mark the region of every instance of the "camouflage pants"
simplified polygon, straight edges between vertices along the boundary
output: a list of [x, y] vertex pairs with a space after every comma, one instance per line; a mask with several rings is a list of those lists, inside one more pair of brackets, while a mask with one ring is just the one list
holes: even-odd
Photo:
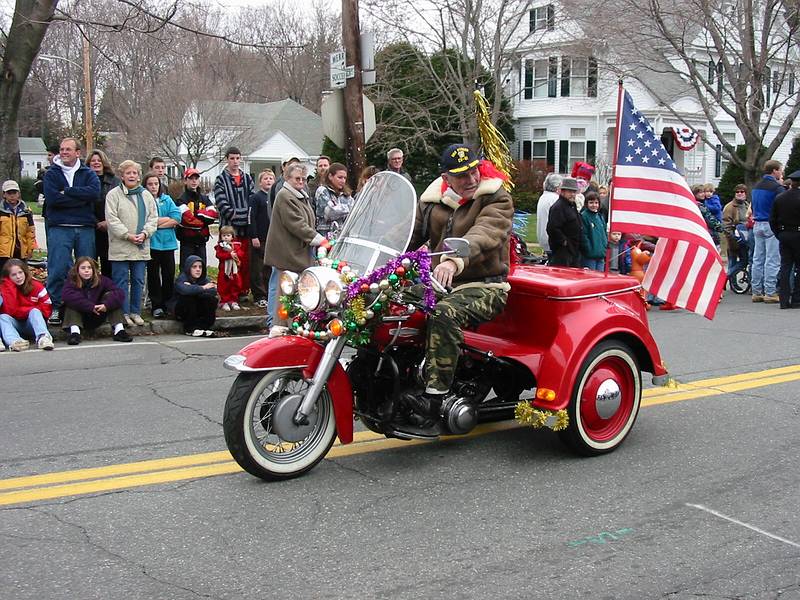
[[[508, 292], [497, 288], [467, 287], [443, 296], [436, 295], [438, 300], [428, 320], [426, 351], [426, 386], [429, 390], [448, 391], [452, 384], [463, 338], [462, 328], [469, 324], [474, 324], [490, 320], [502, 311], [507, 301]], [[423, 287], [414, 285], [403, 293], [406, 301], [417, 302], [422, 299]]]

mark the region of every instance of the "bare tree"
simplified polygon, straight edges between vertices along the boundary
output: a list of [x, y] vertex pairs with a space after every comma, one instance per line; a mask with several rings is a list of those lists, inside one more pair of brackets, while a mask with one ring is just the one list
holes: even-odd
[[[798, 4], [796, 0], [651, 0], [642, 3], [637, 0], [622, 0], [612, 6], [602, 3], [590, 8], [580, 2], [582, 11], [571, 11], [582, 15], [584, 27], [604, 31], [603, 40], [606, 50], [597, 52], [622, 75], [633, 77], [640, 81], [654, 97], [678, 118], [683, 118], [672, 109], [670, 99], [682, 93], [696, 98], [712, 132], [704, 132], [705, 142], [720, 143], [727, 159], [744, 170], [749, 184], [758, 179], [764, 161], [772, 157], [784, 140], [800, 110], [798, 95], [800, 87], [798, 64]], [[735, 145], [722, 134], [724, 121], [732, 121], [741, 133], [746, 149], [744, 159], [737, 155]], [[659, 75], [670, 77], [674, 85], [666, 90]], [[626, 14], [624, 21], [619, 20], [619, 14]]]
[[[383, 28], [382, 38], [394, 41], [402, 41], [419, 50], [420, 68], [424, 70], [428, 84], [433, 86], [439, 98], [456, 110], [461, 133], [466, 142], [475, 144], [479, 138], [474, 115], [473, 93], [477, 86], [489, 82], [495, 91], [502, 90], [505, 78], [521, 51], [534, 45], [540, 33], [526, 27], [532, 4], [531, 0], [427, 0], [409, 3], [390, 0], [368, 0], [366, 4], [368, 16]], [[501, 118], [502, 93], [495, 93], [492, 98], [491, 115], [494, 124]]]

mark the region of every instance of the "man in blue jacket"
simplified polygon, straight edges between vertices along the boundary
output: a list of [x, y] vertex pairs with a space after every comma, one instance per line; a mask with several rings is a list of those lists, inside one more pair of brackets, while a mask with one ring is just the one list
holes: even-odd
[[753, 188], [751, 193], [752, 211], [755, 223], [753, 229], [755, 244], [752, 269], [752, 301], [775, 304], [781, 302], [777, 293], [777, 281], [780, 264], [779, 242], [771, 228], [769, 221], [776, 196], [784, 191], [782, 184], [783, 170], [781, 163], [774, 160], [768, 160], [764, 165], [764, 174], [762, 178]]
[[100, 194], [100, 182], [96, 174], [79, 160], [79, 142], [73, 138], [65, 138], [60, 142], [59, 155], [45, 174], [43, 184], [45, 199], [47, 205], [48, 247], [47, 265], [48, 275], [46, 286], [53, 304], [53, 312], [48, 322], [54, 325], [60, 325], [63, 318], [61, 306], [63, 284], [74, 259], [83, 256], [95, 257], [95, 231], [96, 221], [93, 204]]

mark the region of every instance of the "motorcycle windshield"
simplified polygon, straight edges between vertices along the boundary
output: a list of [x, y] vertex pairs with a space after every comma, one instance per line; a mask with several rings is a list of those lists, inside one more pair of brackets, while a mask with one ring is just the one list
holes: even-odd
[[383, 265], [405, 251], [412, 235], [416, 212], [416, 194], [410, 183], [403, 176], [390, 172], [381, 172], [371, 177], [358, 196], [333, 249], [330, 255], [331, 259], [345, 261], [360, 274], [365, 274]]

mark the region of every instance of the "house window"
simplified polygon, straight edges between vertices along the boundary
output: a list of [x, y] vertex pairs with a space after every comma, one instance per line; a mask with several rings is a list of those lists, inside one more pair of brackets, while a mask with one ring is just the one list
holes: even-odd
[[586, 129], [584, 128], [571, 128], [570, 131], [570, 137], [573, 138], [584, 138], [586, 135]]
[[540, 138], [546, 138], [547, 136], [547, 129], [545, 128], [534, 128], [533, 131], [533, 136], [535, 139]]
[[524, 91], [523, 99], [531, 99], [533, 96], [533, 60], [525, 60], [524, 85], [523, 87]]
[[554, 31], [555, 19], [554, 4], [549, 4], [547, 5], [531, 9], [529, 13], [529, 32], [540, 31]]
[[717, 74], [717, 93], [720, 97], [723, 93], [724, 86], [723, 83], [724, 67], [721, 59], [717, 64], [716, 68]]
[[586, 162], [593, 162], [596, 157], [596, 141], [592, 140], [581, 141], [561, 140], [559, 143], [559, 172], [564, 173], [569, 173], [573, 164], [577, 161]]
[[[716, 144], [715, 177], [720, 178], [726, 170], [729, 164], [729, 160], [723, 155], [722, 148], [723, 148], [722, 144]], [[736, 138], [736, 133], [723, 133], [723, 137], [726, 141], [735, 146]]]
[[794, 73], [789, 72], [788, 87], [788, 94], [789, 96], [793, 96], [795, 92], [795, 77]]
[[568, 57], [562, 57], [561, 64], [561, 97], [597, 97], [597, 64], [596, 60], [590, 58]]
[[573, 164], [578, 161], [585, 162], [586, 156], [586, 146], [585, 142], [581, 141], [571, 141], [569, 147], [569, 162]]
[[780, 91], [785, 74], [778, 71], [774, 71], [772, 78], [772, 91], [776, 98], [776, 100]]
[[[557, 69], [557, 58], [552, 57], [533, 61], [534, 65], [533, 70], [533, 98], [556, 97]], [[526, 98], [530, 97], [526, 93]]]
[[546, 161], [547, 157], [547, 141], [534, 141], [533, 144], [532, 160], [537, 161]]
[[767, 107], [771, 106], [772, 78], [770, 69], [766, 68], [764, 72], [764, 78], [763, 76], [764, 86], [764, 94], [765, 106]]

